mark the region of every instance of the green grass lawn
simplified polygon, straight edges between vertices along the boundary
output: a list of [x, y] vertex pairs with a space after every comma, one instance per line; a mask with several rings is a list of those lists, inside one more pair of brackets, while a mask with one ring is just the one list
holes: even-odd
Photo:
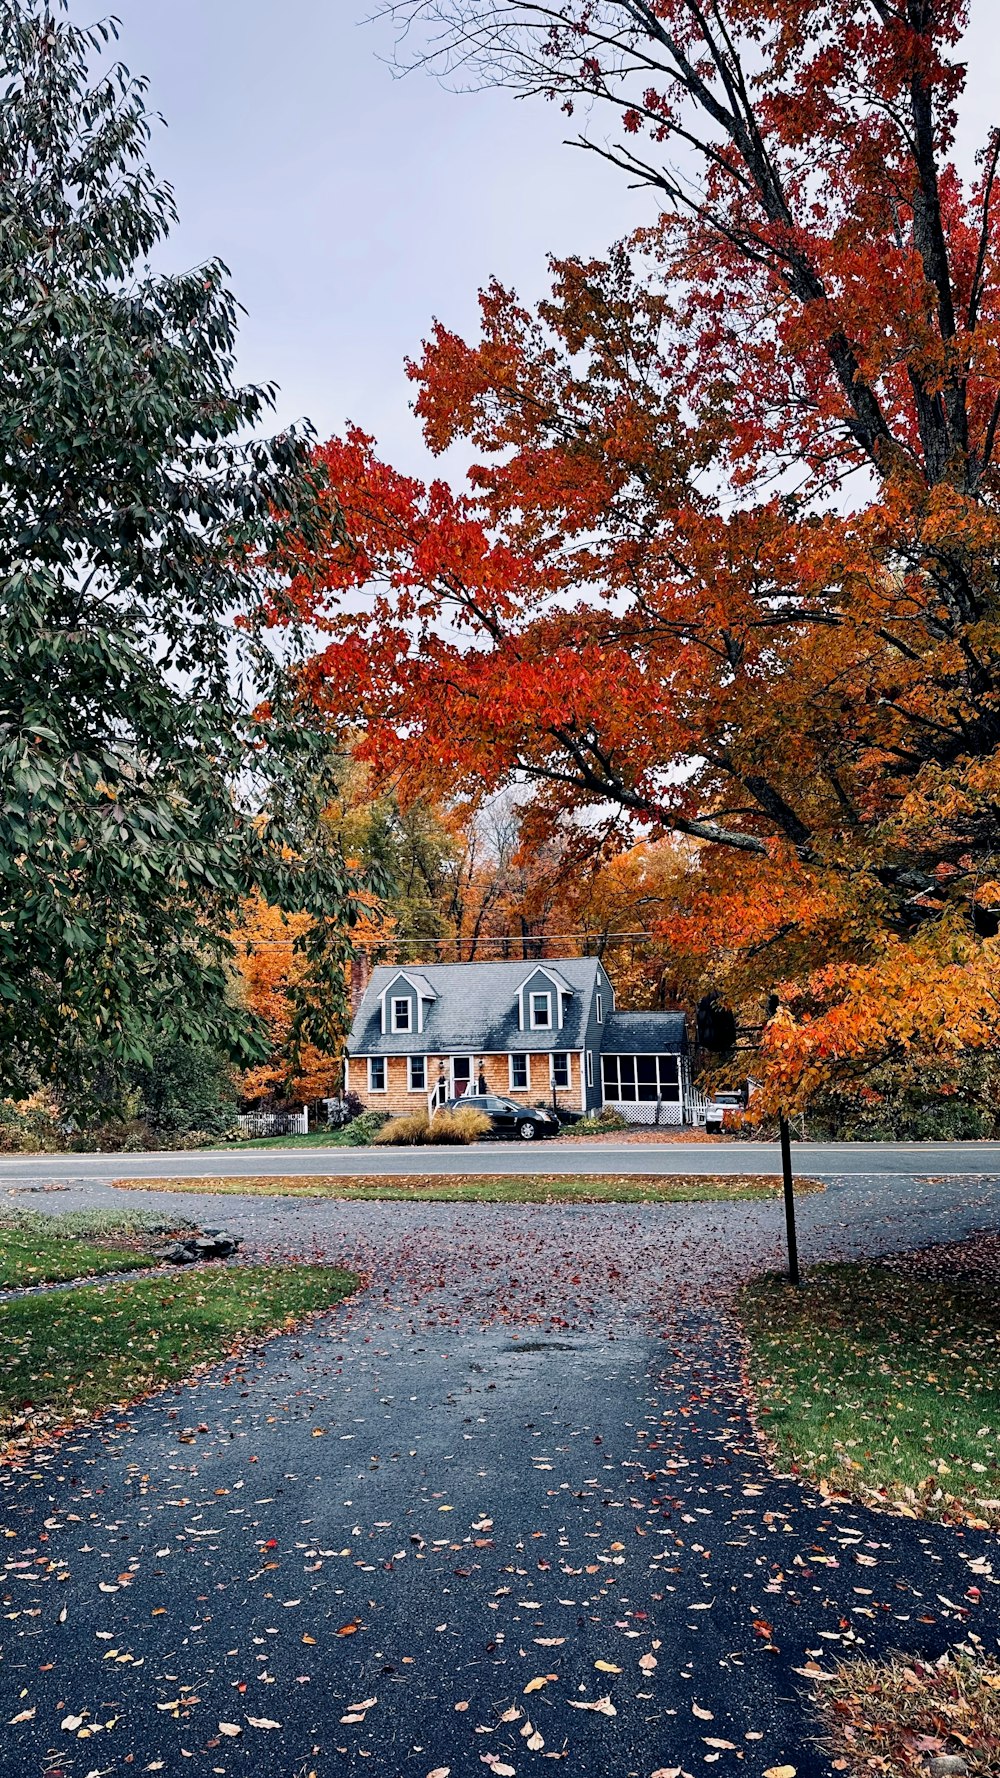
[[242, 1341], [259, 1338], [289, 1326], [309, 1312], [330, 1308], [357, 1286], [353, 1275], [324, 1266], [255, 1267], [233, 1267], [144, 1278], [17, 1299], [0, 1305], [0, 1434], [20, 1444], [63, 1424], [88, 1417], [112, 1405], [127, 1403], [192, 1372], [199, 1364], [224, 1358]]
[[[356, 1200], [561, 1204], [566, 1203], [721, 1202], [774, 1199], [780, 1192], [780, 1181], [766, 1176], [662, 1176], [416, 1175], [331, 1177], [279, 1176], [119, 1179], [112, 1182], [118, 1189], [208, 1193], [224, 1195], [280, 1196]], [[797, 1180], [796, 1191], [806, 1193], [824, 1189], [817, 1181]]]
[[230, 1140], [224, 1143], [216, 1140], [204, 1146], [215, 1148], [227, 1147], [237, 1152], [244, 1150], [269, 1149], [350, 1148], [371, 1145], [359, 1142], [351, 1135], [349, 1126], [343, 1129], [318, 1129], [302, 1135], [246, 1137], [240, 1140]]
[[66, 1281], [88, 1276], [147, 1268], [155, 1263], [149, 1254], [131, 1249], [100, 1245], [56, 1234], [40, 1237], [26, 1235], [10, 1228], [0, 1227], [0, 1288], [7, 1289], [48, 1282]]
[[836, 1491], [889, 1503], [908, 1516], [1000, 1522], [1000, 1303], [997, 1293], [971, 1281], [922, 1275], [918, 1269], [901, 1272], [874, 1264], [823, 1266], [810, 1272], [808, 1286], [798, 1293], [776, 1278], [759, 1281], [741, 1292], [740, 1307], [750, 1344], [750, 1374], [756, 1393], [762, 1430], [782, 1459]]
[[[90, 1211], [56, 1214], [13, 1210], [0, 1214], [0, 1290], [51, 1282], [70, 1281], [77, 1278], [142, 1269], [155, 1263], [149, 1251], [156, 1238], [169, 1231], [163, 1217], [143, 1212]], [[177, 1223], [187, 1223], [187, 1219], [177, 1218]]]

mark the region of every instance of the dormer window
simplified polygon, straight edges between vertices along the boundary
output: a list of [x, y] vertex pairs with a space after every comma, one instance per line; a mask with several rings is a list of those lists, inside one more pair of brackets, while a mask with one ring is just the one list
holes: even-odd
[[410, 1031], [412, 1027], [411, 1020], [411, 1000], [407, 997], [400, 997], [392, 999], [392, 1030], [396, 1033]]
[[530, 1029], [551, 1029], [552, 1025], [551, 1002], [551, 995], [546, 992], [533, 992], [530, 996]]

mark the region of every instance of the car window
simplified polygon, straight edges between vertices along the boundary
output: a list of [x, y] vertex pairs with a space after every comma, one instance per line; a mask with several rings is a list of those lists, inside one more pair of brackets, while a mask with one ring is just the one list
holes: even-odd
[[494, 1114], [505, 1109], [505, 1102], [496, 1096], [490, 1095], [485, 1098], [485, 1107], [488, 1113]]
[[475, 1108], [482, 1109], [486, 1102], [483, 1098], [475, 1095], [467, 1094], [462, 1097], [459, 1103]]

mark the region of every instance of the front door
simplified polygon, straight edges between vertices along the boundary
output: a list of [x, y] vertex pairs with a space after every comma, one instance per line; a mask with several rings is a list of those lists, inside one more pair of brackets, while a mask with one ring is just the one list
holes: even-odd
[[452, 1057], [452, 1096], [456, 1098], [463, 1096], [469, 1089], [472, 1076], [472, 1057]]

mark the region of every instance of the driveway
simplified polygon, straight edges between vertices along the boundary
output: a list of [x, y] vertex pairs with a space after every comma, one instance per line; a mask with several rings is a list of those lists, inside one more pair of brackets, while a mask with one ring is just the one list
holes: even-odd
[[[996, 1646], [995, 1539], [891, 1519], [822, 1500], [763, 1467], [745, 1414], [728, 1292], [737, 1279], [781, 1257], [776, 1207], [760, 1204], [565, 1208], [227, 1200], [224, 1219], [246, 1235], [249, 1255], [319, 1254], [363, 1268], [371, 1282], [352, 1302], [310, 1326], [2, 1473], [4, 1778], [164, 1771], [296, 1778], [362, 1771], [390, 1778], [548, 1773], [629, 1778], [717, 1768], [755, 1777], [786, 1763], [806, 1778], [830, 1771], [813, 1742], [801, 1670], [848, 1651], [903, 1647], [932, 1657], [971, 1629]], [[801, 1206], [805, 1255], [908, 1245], [929, 1227], [955, 1234], [997, 1219], [997, 1185], [922, 1187], [870, 1178], [845, 1181]], [[218, 1220], [218, 1198], [130, 1197]], [[93, 1186], [21, 1201], [53, 1208], [114, 1196]]]

